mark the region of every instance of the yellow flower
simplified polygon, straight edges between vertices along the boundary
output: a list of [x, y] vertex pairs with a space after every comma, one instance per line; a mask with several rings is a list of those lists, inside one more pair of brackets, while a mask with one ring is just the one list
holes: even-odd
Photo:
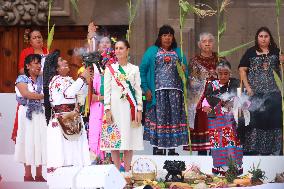
[[125, 81], [126, 80], [126, 76], [124, 74], [120, 74], [118, 77], [118, 80], [121, 81]]

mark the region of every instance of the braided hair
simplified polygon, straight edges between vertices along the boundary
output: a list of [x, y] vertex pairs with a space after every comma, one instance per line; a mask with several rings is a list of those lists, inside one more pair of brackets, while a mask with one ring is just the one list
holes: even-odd
[[54, 76], [58, 74], [57, 71], [58, 63], [58, 59], [60, 56], [60, 52], [59, 50], [55, 50], [54, 52], [50, 54], [46, 57], [44, 66], [43, 75], [43, 85], [44, 99], [45, 113], [47, 124], [48, 124], [51, 117], [51, 105], [49, 100], [50, 96], [49, 91], [49, 84], [51, 80]]

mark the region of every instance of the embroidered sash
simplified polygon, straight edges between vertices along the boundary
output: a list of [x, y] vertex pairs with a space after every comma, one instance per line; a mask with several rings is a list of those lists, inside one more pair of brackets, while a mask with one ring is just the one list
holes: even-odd
[[[116, 82], [118, 86], [122, 87], [123, 91], [126, 91], [126, 98], [128, 101], [130, 105], [131, 113], [131, 120], [133, 121], [135, 120], [135, 116], [137, 108], [137, 102], [135, 97], [135, 93], [133, 88], [129, 80], [125, 79], [125, 81], [128, 86], [129, 87], [124, 86], [122, 82], [119, 81], [118, 76], [117, 78], [114, 70], [111, 64], [110, 66], [108, 66], [109, 69]], [[119, 68], [118, 70], [120, 73], [126, 77], [126, 74], [122, 67], [119, 64]], [[129, 90], [126, 89], [129, 88]]]

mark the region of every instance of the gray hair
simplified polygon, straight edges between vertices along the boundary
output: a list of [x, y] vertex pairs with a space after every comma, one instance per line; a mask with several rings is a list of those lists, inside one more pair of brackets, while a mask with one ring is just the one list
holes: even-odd
[[222, 69], [226, 69], [227, 70], [231, 73], [231, 64], [226, 60], [221, 60], [216, 67], [216, 72], [217, 72]]
[[212, 42], [215, 42], [215, 38], [212, 33], [208, 32], [202, 32], [201, 34], [200, 32], [198, 44], [202, 41], [203, 38], [207, 36], [211, 39], [214, 41]]

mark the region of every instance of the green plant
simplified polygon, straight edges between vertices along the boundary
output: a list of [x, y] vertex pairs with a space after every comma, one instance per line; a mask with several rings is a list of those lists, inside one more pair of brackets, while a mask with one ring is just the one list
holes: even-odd
[[[187, 80], [186, 75], [183, 68], [183, 56], [184, 58], [183, 49], [183, 37], [182, 33], [186, 16], [190, 13], [196, 14], [198, 17], [203, 18], [207, 16], [211, 16], [215, 14], [217, 12], [208, 5], [204, 4], [193, 5], [188, 2], [185, 0], [179, 0], [179, 10], [180, 14], [179, 18], [180, 32], [180, 38], [181, 58], [181, 62], [177, 61], [176, 64], [178, 72], [179, 75], [183, 83], [184, 99], [185, 107], [187, 107], [187, 87], [186, 89], [187, 83], [186, 85]], [[192, 153], [191, 145], [190, 132], [190, 128], [188, 124], [189, 143], [190, 153], [191, 155]], [[186, 119], [188, 119], [188, 110], [189, 109], [185, 108], [186, 114]]]
[[251, 179], [252, 183], [256, 183], [260, 181], [262, 181], [266, 178], [268, 178], [265, 175], [265, 171], [263, 171], [259, 168], [260, 162], [259, 162], [256, 168], [254, 164], [253, 165], [253, 166], [248, 172], [252, 174], [252, 175]]
[[227, 24], [225, 15], [226, 11], [226, 8], [233, 2], [230, 0], [223, 0], [220, 6], [220, 0], [217, 0], [217, 38], [217, 53], [219, 58], [231, 55], [232, 53], [245, 47], [249, 45], [255, 41], [251, 41], [247, 43], [239, 45], [239, 46], [229, 49], [230, 50], [220, 51], [220, 49], [221, 39], [227, 28]]
[[129, 42], [130, 38], [131, 32], [131, 27], [133, 23], [136, 16], [139, 5], [141, 0], [136, 0], [136, 3], [134, 7], [132, 4], [132, 0], [129, 0], [127, 4], [128, 8], [129, 16], [128, 24], [128, 28], [126, 36], [126, 38]]
[[[281, 77], [281, 81], [280, 79], [276, 73], [274, 71], [274, 77], [278, 86], [279, 90], [281, 91], [282, 101], [282, 113], [284, 117], [284, 99], [283, 101], [284, 93], [284, 82], [283, 78], [284, 80], [283, 74], [284, 76], [283, 69], [283, 62], [281, 62], [280, 70], [282, 71], [280, 73]], [[278, 40], [278, 44], [280, 51], [280, 56], [282, 52], [281, 41], [280, 29], [279, 20], [280, 12], [282, 1], [283, 0], [276, 0], [275, 5], [276, 3], [275, 9], [276, 7], [276, 22], [277, 30]], [[282, 123], [283, 127], [283, 144], [284, 142], [284, 118]], [[284, 151], [284, 145], [282, 145], [283, 149]], [[277, 80], [278, 78], [278, 82]]]
[[[47, 21], [48, 27], [48, 34], [47, 43], [47, 47], [48, 53], [50, 49], [53, 41], [54, 33], [55, 29], [55, 25], [54, 23], [52, 27], [50, 30], [50, 25], [51, 11], [53, 0], [49, 0], [48, 3], [48, 23]], [[77, 5], [78, 1], [79, 0], [70, 0], [71, 3], [73, 8], [74, 8], [77, 13], [79, 13], [79, 10]]]
[[228, 164], [227, 162], [228, 169], [225, 174], [225, 176], [226, 180], [230, 183], [233, 183], [234, 179], [236, 179], [239, 173], [238, 166], [234, 160], [230, 157], [228, 159]]

